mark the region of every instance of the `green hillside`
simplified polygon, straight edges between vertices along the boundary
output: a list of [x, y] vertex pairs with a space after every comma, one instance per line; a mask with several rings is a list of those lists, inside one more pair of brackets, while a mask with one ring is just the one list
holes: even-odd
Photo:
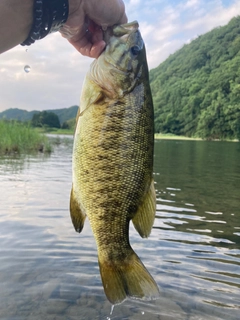
[[59, 118], [60, 123], [61, 125], [66, 121], [73, 118], [75, 119], [77, 114], [78, 108], [78, 106], [76, 105], [68, 108], [67, 108], [51, 110], [46, 110], [46, 111], [55, 113]]
[[[29, 121], [32, 119], [33, 115], [41, 111], [29, 111], [23, 110], [16, 108], [12, 108], [4, 111], [0, 113], [0, 119], [14, 120], [25, 121]], [[76, 117], [78, 106], [72, 106], [72, 107], [60, 109], [46, 110], [46, 111], [55, 113], [59, 118], [60, 123], [61, 125], [66, 121], [68, 120]]]
[[203, 138], [212, 139], [240, 138], [240, 17], [236, 17], [231, 20], [227, 26], [219, 27], [204, 35], [200, 36], [189, 44], [185, 45], [156, 68], [150, 71], [150, 82], [153, 95], [155, 114], [155, 132], [170, 133], [187, 136], [198, 136]]
[[16, 108], [11, 108], [1, 112], [0, 113], [0, 119], [12, 120], [27, 121], [31, 120], [34, 114], [38, 112], [38, 111], [30, 111], [23, 110]]

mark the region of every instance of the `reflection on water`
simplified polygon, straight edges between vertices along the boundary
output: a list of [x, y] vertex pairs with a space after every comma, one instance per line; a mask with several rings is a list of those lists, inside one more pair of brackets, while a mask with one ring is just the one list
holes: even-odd
[[68, 143], [56, 145], [53, 154], [48, 157], [41, 155], [23, 158], [0, 158], [0, 195], [1, 199], [0, 216], [0, 319], [39, 319], [92, 319], [113, 319], [117, 320], [124, 319], [184, 319], [188, 320], [213, 319], [239, 319], [240, 305], [240, 214], [239, 210], [240, 168], [240, 147], [237, 143], [180, 141], [157, 141], [155, 149], [155, 178], [157, 194], [157, 213], [153, 231], [149, 239], [141, 239], [135, 230], [131, 227], [131, 243], [159, 285], [161, 294], [159, 299], [153, 302], [135, 301], [127, 301], [111, 310], [111, 306], [104, 294], [98, 268], [96, 247], [90, 227], [88, 222], [80, 235], [73, 230], [69, 215], [69, 194], [71, 187], [71, 154], [72, 146]]

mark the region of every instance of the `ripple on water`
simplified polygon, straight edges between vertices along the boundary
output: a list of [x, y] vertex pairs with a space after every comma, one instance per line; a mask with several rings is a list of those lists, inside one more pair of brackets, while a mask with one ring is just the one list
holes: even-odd
[[[68, 144], [56, 145], [54, 152], [50, 157], [35, 156], [24, 159], [0, 159], [0, 192], [1, 196], [0, 219], [0, 281], [1, 285], [0, 306], [0, 319], [16, 320], [63, 319], [99, 320], [108, 319], [114, 320], [133, 319], [157, 320], [176, 319], [192, 320], [239, 319], [240, 298], [240, 249], [239, 232], [240, 226], [239, 207], [236, 201], [238, 193], [233, 188], [227, 195], [223, 192], [218, 196], [218, 188], [230, 190], [229, 183], [240, 186], [240, 175], [239, 158], [235, 162], [236, 150], [226, 146], [229, 159], [224, 171], [233, 170], [231, 174], [218, 176], [223, 170], [218, 166], [216, 170], [205, 162], [216, 145], [202, 144], [198, 151], [198, 145], [183, 142], [177, 145], [172, 142], [156, 145], [155, 185], [157, 190], [157, 211], [153, 230], [149, 239], [141, 239], [131, 224], [130, 231], [131, 244], [159, 285], [160, 297], [155, 301], [126, 301], [112, 309], [104, 294], [98, 267], [96, 245], [88, 221], [80, 235], [74, 231], [69, 214], [69, 195], [71, 187], [71, 148]], [[221, 148], [221, 158], [225, 154]], [[211, 165], [219, 162], [212, 160]], [[204, 178], [204, 185], [199, 182]]]

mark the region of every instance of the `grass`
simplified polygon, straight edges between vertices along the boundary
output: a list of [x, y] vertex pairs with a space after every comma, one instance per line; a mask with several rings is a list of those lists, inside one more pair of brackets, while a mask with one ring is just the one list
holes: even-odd
[[74, 135], [74, 131], [76, 130], [72, 129], [64, 129], [60, 128], [44, 127], [36, 127], [36, 130], [40, 133], [48, 134], [65, 135], [72, 135], [72, 136]]
[[66, 135], [72, 135], [73, 137], [74, 133], [74, 130], [70, 129], [62, 129], [52, 128], [47, 132], [51, 134]]
[[15, 121], [10, 121], [0, 120], [0, 154], [19, 153], [46, 152], [51, 152], [51, 146], [47, 137], [42, 134], [38, 132], [28, 124], [23, 123]]

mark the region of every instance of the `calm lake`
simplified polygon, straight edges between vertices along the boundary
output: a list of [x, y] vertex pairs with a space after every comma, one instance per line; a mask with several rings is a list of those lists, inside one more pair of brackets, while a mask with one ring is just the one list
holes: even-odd
[[54, 147], [54, 152], [49, 156], [40, 155], [16, 158], [0, 157], [0, 320], [62, 320], [140, 320], [187, 320], [240, 319], [240, 143], [195, 141], [157, 140], [155, 144], [155, 164], [154, 175], [157, 194], [157, 211], [153, 230], [149, 239], [142, 239], [131, 225], [131, 244], [158, 284], [161, 292], [159, 299], [149, 302], [128, 300], [111, 310], [111, 305], [106, 298], [103, 290], [98, 267], [96, 246], [88, 221], [80, 235], [74, 231], [69, 214], [69, 195], [71, 187], [71, 164], [72, 138], [64, 137], [62, 143]]

